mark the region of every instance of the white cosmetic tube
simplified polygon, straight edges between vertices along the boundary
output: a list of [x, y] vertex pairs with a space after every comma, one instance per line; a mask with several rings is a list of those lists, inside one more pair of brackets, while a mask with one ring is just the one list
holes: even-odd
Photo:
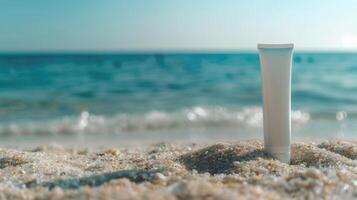
[[290, 144], [291, 136], [291, 74], [292, 62], [293, 44], [258, 44], [259, 56], [260, 57], [263, 97], [263, 115], [264, 137], [264, 145], [267, 152], [282, 162], [286, 163], [290, 163], [290, 154], [291, 148]]

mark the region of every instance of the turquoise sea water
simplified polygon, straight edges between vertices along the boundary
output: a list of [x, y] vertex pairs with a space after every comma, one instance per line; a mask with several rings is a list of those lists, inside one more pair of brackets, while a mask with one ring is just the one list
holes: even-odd
[[[114, 54], [102, 55], [90, 54], [8, 55], [0, 55], [0, 137], [1, 141], [41, 138], [60, 138], [64, 137], [83, 138], [119, 138], [122, 142], [135, 138], [143, 141], [146, 137], [167, 140], [177, 138], [185, 140], [197, 137], [214, 139], [249, 138], [262, 138], [261, 125], [262, 121], [261, 110], [261, 82], [258, 55], [254, 53], [246, 53], [220, 54]], [[325, 138], [332, 137], [353, 138], [357, 129], [357, 54], [349, 53], [295, 53], [293, 65], [292, 106], [293, 138]]]

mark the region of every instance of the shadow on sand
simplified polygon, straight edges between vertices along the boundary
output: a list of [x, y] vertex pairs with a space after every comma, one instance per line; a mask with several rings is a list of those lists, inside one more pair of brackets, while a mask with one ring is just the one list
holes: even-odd
[[124, 178], [128, 179], [133, 182], [138, 183], [151, 180], [154, 175], [159, 172], [163, 172], [165, 170], [159, 169], [157, 170], [127, 170], [119, 171], [86, 177], [76, 179], [76, 178], [71, 179], [57, 180], [42, 183], [32, 182], [25, 183], [26, 188], [32, 188], [45, 187], [51, 190], [57, 187], [64, 189], [77, 189], [83, 186], [97, 187], [115, 179], [119, 179]]
[[238, 145], [222, 144], [216, 144], [211, 146], [210, 146], [192, 153], [186, 154], [180, 157], [180, 161], [185, 165], [187, 169], [192, 170], [197, 170], [197, 172], [202, 173], [207, 172], [211, 174], [230, 173], [233, 168], [233, 164], [237, 161], [240, 162], [252, 160], [256, 160], [258, 158], [272, 159], [272, 157], [263, 150], [258, 148], [247, 150]]

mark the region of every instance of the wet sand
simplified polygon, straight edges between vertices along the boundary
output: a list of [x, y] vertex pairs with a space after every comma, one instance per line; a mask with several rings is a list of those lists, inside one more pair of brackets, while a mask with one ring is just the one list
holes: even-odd
[[0, 148], [0, 199], [128, 199], [357, 199], [357, 141], [350, 141], [332, 140], [315, 143], [311, 142], [307, 143], [301, 142], [292, 145], [292, 158], [290, 166], [275, 160], [263, 151], [262, 141], [251, 140], [231, 143], [205, 144], [201, 143], [190, 144], [160, 143], [145, 147], [89, 149], [71, 148], [56, 145], [20, 148]]

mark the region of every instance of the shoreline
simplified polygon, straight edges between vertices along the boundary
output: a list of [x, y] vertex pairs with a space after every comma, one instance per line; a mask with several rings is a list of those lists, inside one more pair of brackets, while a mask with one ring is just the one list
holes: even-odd
[[345, 199], [357, 197], [357, 140], [330, 140], [322, 142], [297, 142], [292, 145], [292, 159], [290, 165], [282, 163], [272, 158], [264, 152], [262, 142], [258, 140], [248, 140], [239, 142], [210, 144], [200, 143], [183, 144], [173, 143], [158, 143], [143, 147], [138, 146], [127, 148], [71, 148], [58, 145], [18, 148], [0, 148], [0, 188], [1, 198], [8, 199], [102, 199], [120, 197], [124, 199], [199, 199], [203, 198], [222, 199], [315, 199], [319, 198], [328, 199], [338, 198]]

